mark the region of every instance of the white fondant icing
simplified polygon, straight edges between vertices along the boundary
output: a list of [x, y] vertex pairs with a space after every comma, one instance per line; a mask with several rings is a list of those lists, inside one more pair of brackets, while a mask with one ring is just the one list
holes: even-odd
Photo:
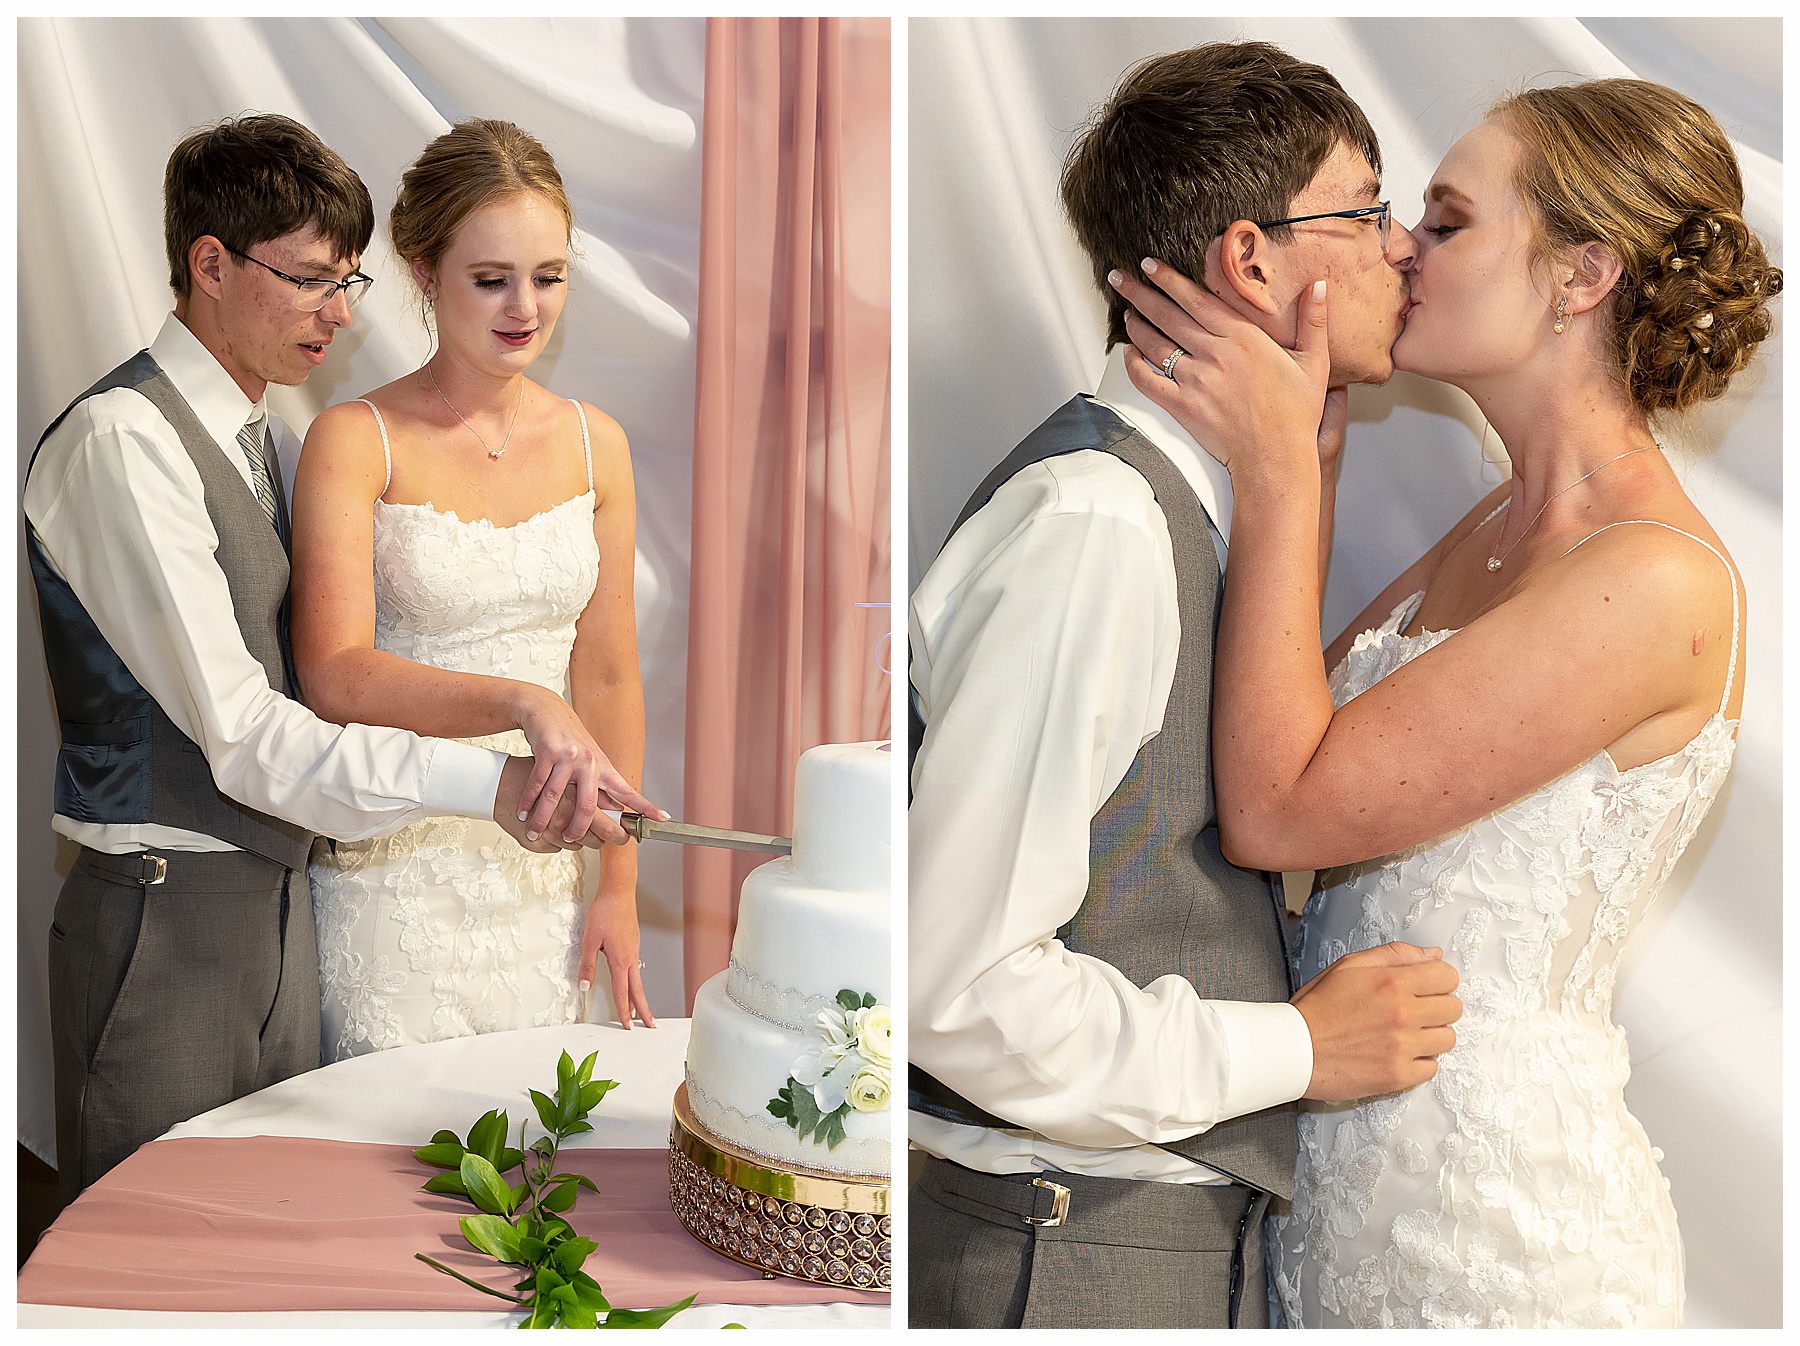
[[800, 1136], [786, 1121], [767, 1113], [767, 1105], [786, 1083], [795, 1060], [820, 1041], [816, 1031], [794, 1031], [753, 1015], [732, 1002], [727, 993], [728, 974], [721, 973], [705, 982], [696, 995], [687, 1064], [690, 1098], [697, 1120], [721, 1138], [771, 1158], [795, 1162], [810, 1168], [861, 1174], [890, 1173], [890, 1109], [874, 1113], [849, 1112], [844, 1119], [846, 1139], [834, 1148]]
[[797, 990], [786, 988], [756, 976], [733, 958], [727, 969], [727, 995], [733, 1003], [754, 1015], [790, 1029], [803, 1032], [816, 1023], [818, 1014], [834, 1007], [837, 1003], [834, 997], [823, 995], [806, 996]]
[[[791, 861], [776, 861], [751, 871], [742, 887], [732, 958], [747, 974], [799, 1000], [822, 996], [828, 1004], [842, 988], [875, 995], [879, 1003], [892, 1004], [890, 967], [891, 913], [887, 888], [874, 892], [835, 891], [809, 884]], [[785, 1019], [792, 1027], [810, 1025], [812, 1015], [803, 1020]], [[745, 996], [735, 996], [747, 1008], [764, 1013]]]
[[792, 860], [807, 882], [818, 888], [846, 892], [886, 892], [890, 888], [892, 783], [895, 755], [875, 742], [819, 745], [801, 754], [796, 775]]

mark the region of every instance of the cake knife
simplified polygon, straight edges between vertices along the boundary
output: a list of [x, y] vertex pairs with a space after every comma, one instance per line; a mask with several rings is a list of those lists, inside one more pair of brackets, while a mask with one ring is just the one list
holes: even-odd
[[792, 841], [787, 837], [759, 834], [674, 821], [661, 822], [626, 810], [619, 815], [620, 826], [630, 835], [641, 841], [658, 840], [780, 855], [791, 855]]

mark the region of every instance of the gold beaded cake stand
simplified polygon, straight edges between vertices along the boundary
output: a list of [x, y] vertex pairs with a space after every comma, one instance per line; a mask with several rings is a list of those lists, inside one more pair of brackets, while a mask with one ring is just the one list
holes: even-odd
[[671, 1199], [675, 1211], [688, 1231], [717, 1252], [772, 1276], [778, 1274], [821, 1284], [884, 1292], [891, 1286], [890, 1181], [830, 1173], [794, 1165], [783, 1169], [714, 1135], [694, 1118], [683, 1082], [674, 1099], [670, 1146]]

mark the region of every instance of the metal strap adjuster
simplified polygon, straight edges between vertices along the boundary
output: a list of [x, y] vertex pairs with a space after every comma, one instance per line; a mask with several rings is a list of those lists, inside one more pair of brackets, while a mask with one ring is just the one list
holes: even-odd
[[151, 886], [163, 884], [166, 878], [167, 862], [166, 858], [146, 852], [140, 857], [144, 864], [144, 873], [137, 879], [142, 886]]
[[1028, 1215], [1020, 1217], [1023, 1222], [1029, 1225], [1047, 1227], [1060, 1226], [1064, 1224], [1069, 1211], [1071, 1192], [1069, 1188], [1048, 1181], [1040, 1176], [1032, 1179], [1031, 1185], [1035, 1188], [1048, 1190], [1052, 1195], [1052, 1210], [1049, 1218], [1039, 1218]]

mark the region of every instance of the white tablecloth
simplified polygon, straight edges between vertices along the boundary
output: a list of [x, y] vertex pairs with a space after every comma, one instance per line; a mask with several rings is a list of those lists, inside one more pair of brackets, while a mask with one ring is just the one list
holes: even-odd
[[[672, 1097], [681, 1081], [690, 1021], [664, 1018], [655, 1030], [590, 1024], [485, 1035], [373, 1053], [302, 1075], [177, 1125], [166, 1137], [288, 1136], [387, 1144], [423, 1145], [435, 1130], [447, 1127], [463, 1134], [484, 1111], [506, 1109], [515, 1130], [521, 1117], [535, 1118], [527, 1090], [554, 1091], [558, 1055], [566, 1049], [578, 1064], [588, 1053], [599, 1052], [594, 1078], [620, 1081], [590, 1117], [595, 1130], [568, 1140], [569, 1147], [654, 1148], [667, 1145]], [[480, 1310], [453, 1312], [182, 1313], [95, 1309], [23, 1304], [18, 1306], [19, 1327], [309, 1327], [500, 1328], [515, 1325], [521, 1314]], [[807, 1306], [697, 1305], [671, 1320], [670, 1327], [717, 1328], [734, 1321], [749, 1327], [886, 1327], [890, 1317], [887, 1304], [834, 1304]]]

